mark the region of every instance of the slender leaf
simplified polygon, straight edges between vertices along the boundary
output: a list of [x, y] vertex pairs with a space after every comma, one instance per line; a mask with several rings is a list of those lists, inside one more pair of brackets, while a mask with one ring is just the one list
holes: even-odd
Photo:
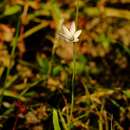
[[59, 123], [59, 121], [58, 114], [56, 109], [53, 109], [53, 122], [54, 130], [61, 130]]

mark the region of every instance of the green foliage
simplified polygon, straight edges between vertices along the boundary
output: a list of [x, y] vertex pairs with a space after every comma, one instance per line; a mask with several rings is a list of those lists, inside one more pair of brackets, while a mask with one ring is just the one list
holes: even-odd
[[55, 76], [59, 75], [62, 69], [62, 66], [59, 65], [53, 68], [53, 70], [52, 75]]
[[12, 15], [17, 13], [20, 12], [21, 8], [19, 5], [15, 5], [13, 6], [7, 7], [4, 12], [3, 15], [6, 16]]
[[49, 64], [47, 58], [43, 58], [39, 55], [37, 55], [37, 61], [39, 68], [40, 73], [44, 74], [48, 74], [49, 66]]
[[105, 49], [108, 49], [111, 43], [111, 39], [103, 33], [98, 37], [97, 42], [99, 42], [99, 45], [101, 43]]
[[69, 65], [69, 66], [72, 71], [74, 68], [75, 73], [76, 74], [82, 74], [80, 73], [84, 72], [85, 68], [85, 64], [84, 64], [80, 62], [76, 61], [75, 64], [75, 70], [74, 67], [73, 63], [74, 64], [72, 61]]
[[57, 0], [51, 0], [50, 9], [51, 12], [55, 22], [56, 22], [57, 29], [61, 28], [59, 27], [60, 25], [60, 21], [61, 23], [62, 17], [61, 12], [57, 2], [55, 1]]
[[[130, 91], [128, 87], [130, 83], [129, 77], [130, 73], [129, 69], [130, 65], [129, 57], [130, 53], [130, 39], [129, 35], [130, 31], [130, 12], [128, 6], [124, 6], [130, 4], [130, 0], [110, 0], [105, 3], [105, 0], [76, 0], [71, 1], [67, 0], [46, 0], [42, 1], [36, 0], [1, 0], [0, 3], [0, 129], [5, 130], [6, 126], [10, 125], [10, 121], [11, 119], [12, 130], [23, 129], [31, 130], [42, 129], [52, 130], [53, 126], [55, 130], [71, 130], [75, 129], [88, 130], [90, 129], [95, 130], [105, 130], [126, 129], [124, 124], [130, 121], [130, 111], [129, 107]], [[62, 20], [67, 28], [74, 19], [76, 15], [76, 20], [77, 28], [82, 30], [82, 34], [79, 42], [69, 46], [65, 41], [59, 40], [57, 39], [56, 35], [61, 27], [61, 22]], [[32, 115], [28, 117], [31, 110]], [[57, 106], [57, 110], [53, 108]], [[19, 104], [16, 102], [22, 102]], [[62, 55], [62, 50], [64, 51]]]
[[130, 90], [128, 89], [129, 90], [124, 90], [123, 92], [125, 95], [126, 96], [129, 98], [130, 98]]
[[61, 130], [59, 123], [59, 119], [57, 110], [55, 109], [53, 109], [53, 122], [54, 130]]

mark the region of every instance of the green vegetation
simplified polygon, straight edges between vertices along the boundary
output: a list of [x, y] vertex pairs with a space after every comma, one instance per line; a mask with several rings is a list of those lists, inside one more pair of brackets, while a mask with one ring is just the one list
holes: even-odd
[[[130, 0], [58, 0], [1, 0], [0, 3], [0, 130], [130, 130], [130, 35]], [[81, 29], [82, 31], [78, 42], [73, 42], [76, 40], [74, 36], [73, 37], [68, 35], [62, 29], [63, 33], [60, 32], [63, 25], [68, 29], [72, 24], [75, 20], [76, 27], [76, 31]], [[68, 39], [71, 43], [67, 43]]]

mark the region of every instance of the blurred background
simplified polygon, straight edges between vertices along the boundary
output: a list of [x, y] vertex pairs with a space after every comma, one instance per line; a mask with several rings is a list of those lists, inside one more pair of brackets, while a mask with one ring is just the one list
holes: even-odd
[[[60, 129], [63, 130], [130, 130], [130, 49], [130, 0], [50, 0], [0, 0], [0, 130], [54, 130], [53, 115], [53, 108], [58, 110]], [[71, 43], [67, 43], [63, 40], [57, 38], [57, 34], [59, 31], [61, 26], [61, 22], [64, 21], [64, 25], [69, 28], [72, 21], [75, 21], [76, 15], [76, 7], [78, 10], [78, 14], [77, 29], [81, 29], [82, 31], [79, 42], [75, 44], [75, 48]], [[74, 92], [74, 107], [71, 121], [69, 117], [69, 112], [71, 105], [72, 75], [75, 70]], [[75, 69], [73, 66], [73, 48], [76, 52], [76, 56]]]

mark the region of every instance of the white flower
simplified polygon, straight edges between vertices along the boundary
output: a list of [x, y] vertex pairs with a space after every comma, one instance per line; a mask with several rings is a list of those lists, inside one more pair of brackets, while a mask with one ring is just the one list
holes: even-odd
[[62, 26], [60, 34], [59, 32], [58, 35], [59, 37], [67, 42], [78, 42], [79, 40], [79, 38], [78, 38], [82, 31], [80, 30], [76, 31], [76, 29], [75, 22], [72, 22], [69, 29], [65, 26], [63, 24]]

